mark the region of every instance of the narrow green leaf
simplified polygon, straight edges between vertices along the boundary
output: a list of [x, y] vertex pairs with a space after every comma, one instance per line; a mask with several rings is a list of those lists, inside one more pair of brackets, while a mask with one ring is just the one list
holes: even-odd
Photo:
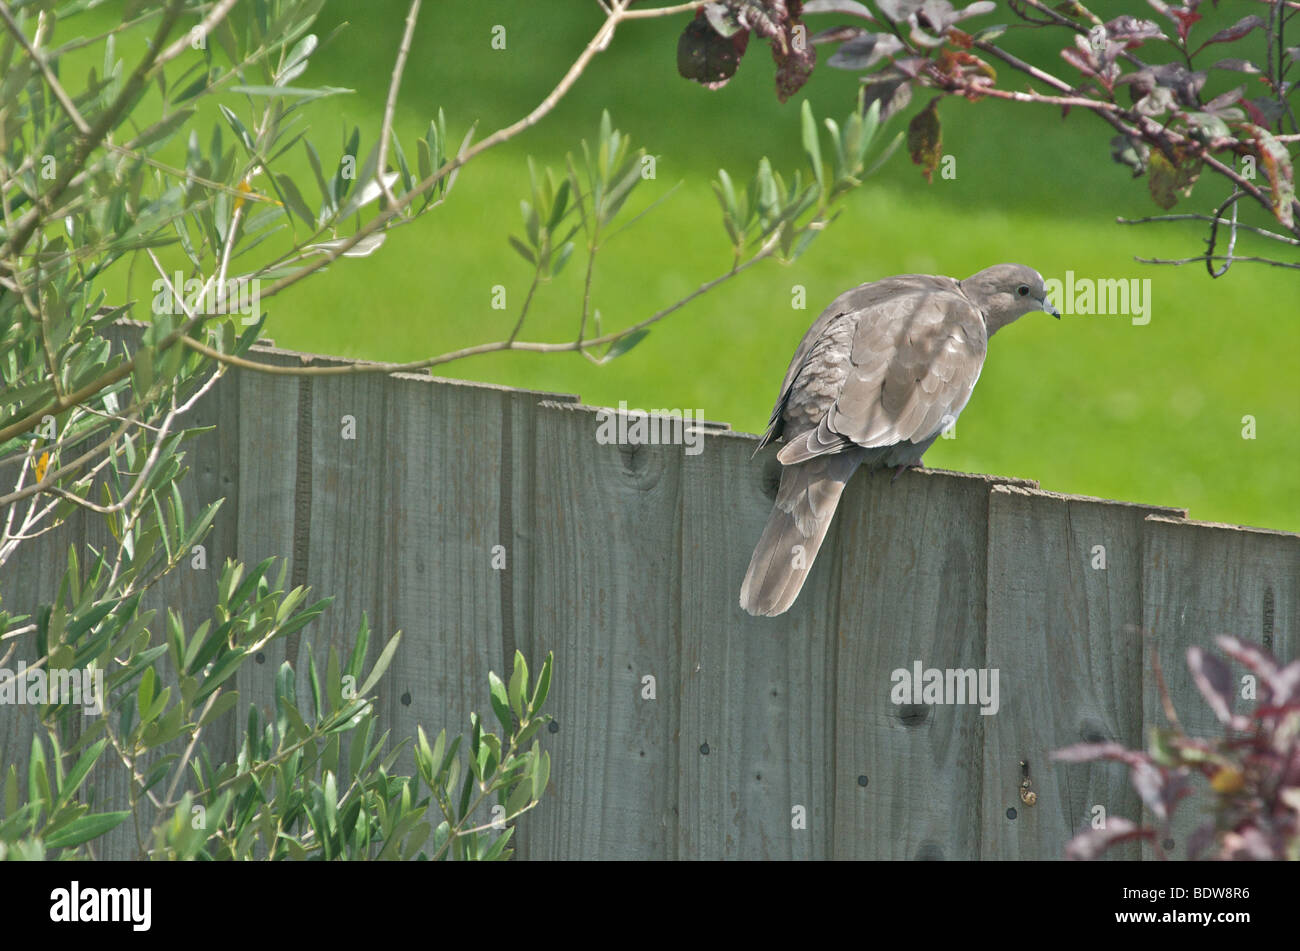
[[336, 95], [354, 93], [353, 89], [329, 86], [315, 87], [303, 87], [252, 85], [237, 85], [230, 87], [230, 92], [257, 97], [268, 96], [282, 96], [298, 98], [304, 101], [310, 101]]
[[805, 99], [801, 108], [802, 144], [812, 166], [819, 187], [824, 188], [824, 172], [818, 135], [813, 113], [809, 102]]
[[531, 265], [536, 265], [536, 261], [533, 253], [531, 249], [515, 236], [511, 235], [508, 240], [512, 247]]
[[100, 740], [82, 753], [77, 762], [64, 780], [60, 783], [59, 796], [56, 808], [61, 807], [76, 793], [86, 776], [97, 760], [108, 742], [106, 738]]
[[279, 174], [274, 177], [287, 208], [297, 214], [308, 227], [314, 227], [316, 222], [315, 216], [306, 202], [293, 179], [288, 174]]
[[524, 811], [533, 800], [532, 794], [533, 787], [531, 782], [520, 782], [508, 798], [505, 808], [507, 821], [512, 820]]
[[529, 673], [526, 661], [520, 651], [515, 651], [514, 668], [509, 682], [508, 693], [511, 708], [518, 719], [522, 720], [524, 715], [524, 691], [529, 681]]
[[237, 691], [231, 691], [220, 695], [213, 703], [211, 708], [204, 714], [199, 722], [199, 727], [204, 727], [226, 713], [238, 703], [239, 695]]
[[369, 675], [358, 691], [358, 696], [364, 696], [375, 686], [388, 668], [401, 641], [402, 632], [398, 631], [386, 644]]
[[511, 827], [505, 830], [480, 857], [482, 861], [495, 861], [509, 857], [510, 853], [505, 851], [505, 847], [510, 840], [515, 829]]
[[45, 839], [45, 844], [51, 848], [71, 848], [95, 838], [115, 828], [127, 819], [131, 814], [130, 810], [87, 815], [78, 818]]
[[549, 652], [540, 674], [529, 705], [529, 715], [530, 719], [540, 711], [548, 695], [551, 678], [553, 659], [553, 652]]
[[[545, 792], [549, 780], [550, 768], [549, 752], [541, 752], [537, 757], [537, 765], [532, 777], [532, 799], [540, 801]], [[537, 750], [536, 743], [533, 750]]]
[[512, 724], [507, 697], [507, 688], [498, 675], [493, 672], [489, 672], [490, 697], [493, 710], [504, 731], [511, 732]]
[[559, 250], [552, 258], [551, 273], [552, 277], [558, 276], [570, 258], [574, 250], [575, 246], [573, 241], [568, 241], [561, 246]]
[[628, 352], [643, 340], [649, 333], [648, 329], [642, 328], [628, 334], [613, 342], [604, 356], [606, 360], [613, 359]]
[[154, 669], [150, 667], [144, 671], [137, 692], [137, 710], [141, 716], [149, 709], [153, 702], [156, 677]]

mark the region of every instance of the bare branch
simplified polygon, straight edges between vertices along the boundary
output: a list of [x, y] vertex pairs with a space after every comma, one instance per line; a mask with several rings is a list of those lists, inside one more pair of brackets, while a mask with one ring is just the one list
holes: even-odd
[[778, 228], [750, 259], [700, 286], [673, 304], [624, 329], [589, 339], [557, 343], [519, 341], [510, 339], [471, 346], [434, 357], [403, 363], [356, 362], [330, 366], [285, 366], [271, 365], [221, 352], [188, 336], [183, 338], [184, 345], [222, 363], [271, 375], [313, 375], [328, 376], [364, 373], [386, 373], [413, 372], [472, 356], [509, 350], [550, 353], [579, 351], [613, 343], [663, 319], [699, 297], [772, 255], [778, 246], [782, 230]]
[[[1211, 278], [1218, 278], [1227, 273], [1232, 263], [1238, 232], [1238, 210], [1237, 203], [1244, 193], [1235, 189], [1232, 194], [1218, 207], [1212, 216], [1213, 220], [1210, 228], [1205, 259], [1207, 271]], [[1230, 204], [1232, 208], [1231, 229], [1226, 259], [1222, 267], [1217, 270], [1212, 261], [1217, 242], [1217, 233], [1221, 216]]]
[[397, 97], [415, 26], [422, 0], [412, 0], [391, 78], [389, 93], [385, 105], [379, 141], [379, 149], [376, 167], [376, 173], [380, 187], [389, 205], [396, 205], [396, 199], [385, 177], [385, 169]]
[[[1196, 213], [1183, 213], [1181, 214], [1159, 215], [1136, 218], [1117, 217], [1115, 220], [1117, 224], [1135, 225], [1160, 222], [1191, 221], [1212, 222], [1216, 220], [1214, 216]], [[1238, 222], [1237, 229], [1249, 231], [1262, 237], [1300, 248], [1300, 239], [1270, 231], [1259, 227]], [[1230, 219], [1217, 218], [1218, 224], [1232, 224]]]
[[[1215, 260], [1228, 260], [1228, 256], [1218, 255], [1213, 256], [1199, 255], [1191, 257], [1175, 259], [1146, 258], [1135, 256], [1134, 260], [1141, 263], [1167, 265], [1178, 265]], [[1300, 263], [1289, 263], [1261, 257], [1234, 257], [1230, 259], [1235, 262], [1260, 263], [1272, 266], [1293, 269], [1300, 269]]]

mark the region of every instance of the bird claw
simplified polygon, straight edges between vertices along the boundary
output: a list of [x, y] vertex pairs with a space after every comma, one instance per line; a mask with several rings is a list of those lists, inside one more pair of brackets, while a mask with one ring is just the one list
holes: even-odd
[[891, 485], [896, 482], [900, 475], [906, 470], [912, 468], [920, 469], [924, 467], [922, 463], [917, 462], [915, 463], [900, 465], [895, 467], [895, 472], [891, 480]]

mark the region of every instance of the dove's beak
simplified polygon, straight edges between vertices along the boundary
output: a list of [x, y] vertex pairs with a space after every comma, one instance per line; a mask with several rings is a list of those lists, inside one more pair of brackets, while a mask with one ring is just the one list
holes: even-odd
[[1062, 316], [1054, 305], [1046, 297], [1040, 301], [1042, 311], [1053, 316], [1059, 320]]

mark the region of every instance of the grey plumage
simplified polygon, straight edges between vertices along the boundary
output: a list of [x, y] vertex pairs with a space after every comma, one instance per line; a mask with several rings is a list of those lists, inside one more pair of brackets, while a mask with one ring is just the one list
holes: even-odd
[[776, 456], [784, 468], [774, 508], [753, 555], [740, 592], [740, 604], [749, 614], [775, 616], [792, 606], [817, 555], [845, 485], [860, 465], [869, 469], [913, 466], [966, 405], [982, 368], [990, 335], [1024, 314], [1041, 309], [1060, 317], [1046, 299], [1043, 279], [1036, 270], [1020, 265], [1002, 263], [960, 281], [943, 276], [901, 275], [862, 285], [839, 296], [813, 323], [794, 354], [759, 449], [780, 438], [784, 443]]

